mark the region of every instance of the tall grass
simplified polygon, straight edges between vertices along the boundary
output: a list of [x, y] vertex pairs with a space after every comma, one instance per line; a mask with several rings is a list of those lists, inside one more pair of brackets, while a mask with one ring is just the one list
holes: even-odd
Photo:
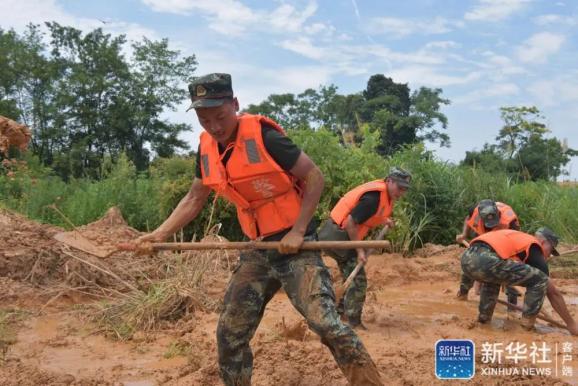
[[[374, 151], [377, 142], [372, 133], [366, 132], [364, 142], [358, 146], [343, 145], [335, 134], [325, 130], [302, 130], [289, 133], [295, 142], [318, 164], [325, 176], [325, 190], [315, 216], [321, 221], [325, 219], [332, 208], [347, 191], [366, 181], [385, 177], [391, 166], [402, 166], [413, 173], [412, 189], [396, 206], [394, 215], [402, 226], [388, 236], [398, 245], [404, 245], [411, 250], [426, 242], [450, 244], [460, 230], [468, 209], [482, 199], [490, 198], [510, 204], [519, 216], [524, 230], [533, 231], [540, 226], [547, 225], [559, 233], [566, 242], [578, 243], [578, 188], [574, 186], [561, 186], [548, 182], [513, 183], [506, 175], [468, 167], [461, 167], [439, 160], [420, 145], [406, 149], [385, 160]], [[194, 171], [194, 159], [185, 157], [156, 160], [146, 174], [139, 174], [126, 158], [119, 159], [115, 165], [109, 164], [99, 181], [81, 179], [65, 183], [37, 165], [28, 169], [16, 170], [14, 176], [9, 177], [0, 170], [0, 205], [14, 209], [34, 219], [67, 227], [62, 218], [47, 207], [54, 203], [77, 225], [87, 223], [101, 217], [110, 206], [119, 206], [130, 225], [144, 231], [154, 229], [167, 217], [190, 187]], [[215, 206], [214, 218], [223, 224], [222, 234], [230, 240], [242, 239], [234, 207], [219, 198]], [[185, 232], [186, 237], [203, 234], [210, 214], [211, 205], [206, 205], [200, 216]]]

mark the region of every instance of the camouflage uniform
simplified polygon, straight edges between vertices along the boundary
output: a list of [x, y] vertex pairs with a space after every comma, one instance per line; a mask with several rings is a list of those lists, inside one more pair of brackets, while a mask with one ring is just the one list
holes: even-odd
[[[463, 273], [462, 273], [459, 291], [459, 294], [463, 296], [468, 294], [469, 290], [473, 287], [475, 280]], [[505, 292], [507, 297], [507, 301], [512, 304], [517, 305], [518, 297], [522, 295], [514, 288], [510, 286], [506, 286]], [[486, 284], [482, 282], [482, 287]], [[507, 309], [512, 310], [510, 307]]]
[[[474, 285], [475, 280], [472, 279], [465, 274], [462, 273], [458, 296], [464, 297], [462, 298], [467, 300], [467, 295], [469, 291]], [[507, 301], [512, 304], [517, 305], [518, 299], [521, 295], [516, 289], [510, 286], [506, 286], [505, 292], [507, 297]], [[479, 234], [469, 227], [468, 227], [466, 235], [467, 238], [472, 239], [476, 238]], [[519, 225], [514, 226], [510, 226], [511, 229], [519, 229]], [[482, 200], [478, 205], [482, 204], [487, 201], [492, 201], [490, 200]], [[514, 309], [508, 306], [508, 310], [512, 310]], [[481, 285], [483, 288], [484, 284], [482, 281]], [[492, 209], [494, 209], [493, 206], [492, 204]]]
[[461, 258], [462, 270], [472, 282], [476, 280], [484, 282], [481, 291], [479, 309], [479, 322], [487, 322], [491, 320], [499, 293], [501, 284], [519, 285], [527, 288], [524, 300], [524, 307], [523, 316], [527, 318], [536, 316], [541, 308], [545, 297], [548, 281], [548, 276], [540, 270], [526, 264], [509, 259], [501, 259], [486, 243], [475, 243], [465, 251]]
[[[362, 267], [338, 304], [337, 309], [340, 314], [344, 314], [351, 325], [355, 326], [360, 324], [363, 307], [366, 298], [367, 284], [366, 270]], [[357, 264], [357, 254], [356, 250], [327, 250], [326, 253], [336, 260], [343, 279], [344, 281], [351, 273]], [[319, 233], [319, 240], [333, 240], [350, 241], [346, 231], [340, 229], [330, 218], [324, 224]]]
[[342, 323], [335, 309], [335, 298], [329, 273], [318, 252], [305, 251], [292, 255], [282, 255], [275, 251], [266, 251], [258, 250], [241, 254], [240, 264], [235, 271], [232, 277], [224, 299], [224, 309], [220, 317], [217, 329], [217, 336], [220, 372], [226, 386], [250, 385], [251, 381], [253, 358], [249, 344], [260, 322], [267, 304], [280, 288], [284, 289], [293, 305], [305, 318], [310, 328], [321, 337], [322, 342], [329, 348], [337, 363], [350, 383], [354, 385], [382, 385], [376, 367], [362, 343], [352, 329]]

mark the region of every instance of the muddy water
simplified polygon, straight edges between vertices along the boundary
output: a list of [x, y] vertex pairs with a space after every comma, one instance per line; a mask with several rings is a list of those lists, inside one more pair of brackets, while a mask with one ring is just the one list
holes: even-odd
[[[139, 343], [125, 343], [113, 341], [101, 335], [95, 334], [75, 317], [64, 314], [58, 315], [47, 315], [29, 320], [24, 328], [18, 333], [18, 341], [11, 351], [12, 356], [24, 359], [46, 371], [57, 373], [69, 374], [76, 378], [83, 377], [96, 377], [106, 374], [117, 382], [126, 385], [141, 386], [157, 384], [153, 373], [178, 369], [187, 364], [187, 358], [180, 356], [166, 359], [163, 355], [173, 339], [169, 337], [163, 337], [156, 340], [154, 345], [143, 342]], [[149, 373], [150, 377], [142, 377]]]

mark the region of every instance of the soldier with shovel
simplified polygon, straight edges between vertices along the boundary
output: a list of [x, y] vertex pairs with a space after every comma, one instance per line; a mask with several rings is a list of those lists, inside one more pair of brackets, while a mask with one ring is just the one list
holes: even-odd
[[189, 86], [193, 107], [204, 130], [200, 138], [196, 176], [189, 191], [166, 221], [150, 234], [140, 238], [139, 242], [161, 242], [190, 222], [198, 215], [212, 190], [235, 205], [239, 222], [244, 233], [251, 240], [274, 241], [280, 242], [278, 251], [253, 250], [241, 253], [240, 264], [232, 276], [224, 300], [224, 309], [218, 322], [217, 338], [220, 374], [226, 386], [250, 386], [253, 366], [253, 355], [249, 344], [261, 320], [267, 304], [279, 289], [283, 288], [293, 305], [305, 318], [310, 328], [320, 336], [323, 342], [330, 350], [349, 383], [355, 385], [382, 385], [379, 372], [362, 343], [353, 330], [341, 322], [335, 308], [334, 295], [329, 274], [318, 252], [299, 250], [305, 241], [315, 239], [315, 229], [310, 224], [323, 189], [323, 176], [314, 162], [291, 141], [277, 123], [262, 116], [246, 114], [238, 115], [239, 103], [233, 93], [230, 75], [214, 73], [195, 79]]
[[[395, 226], [391, 218], [395, 201], [402, 197], [410, 186], [411, 176], [408, 172], [399, 168], [392, 168], [386, 178], [369, 182], [361, 185], [348, 192], [337, 204], [331, 212], [330, 217], [323, 225], [319, 233], [319, 240], [363, 240], [371, 229], [383, 225], [388, 228]], [[339, 300], [338, 310], [347, 318], [348, 323], [351, 327], [365, 329], [361, 320], [362, 311], [365, 300], [367, 287], [367, 279], [363, 266], [367, 261], [366, 251], [362, 248], [356, 250], [327, 250], [326, 252], [337, 261], [339, 268], [344, 279], [349, 277], [356, 269], [357, 272], [349, 288], [344, 288], [345, 296]]]
[[539, 312], [547, 295], [554, 309], [564, 321], [569, 332], [573, 335], [578, 335], [578, 325], [569, 312], [562, 296], [549, 277], [549, 269], [546, 261], [552, 255], [558, 256], [557, 246], [559, 238], [550, 228], [542, 227], [533, 235], [518, 231], [506, 229], [488, 232], [472, 240], [469, 247], [461, 257], [461, 264], [464, 274], [473, 280], [478, 280], [484, 282], [481, 292], [478, 319], [478, 323], [487, 323], [491, 321], [498, 298], [501, 285], [518, 285], [526, 287], [522, 317], [522, 326], [529, 330], [533, 329], [536, 318], [540, 318]]

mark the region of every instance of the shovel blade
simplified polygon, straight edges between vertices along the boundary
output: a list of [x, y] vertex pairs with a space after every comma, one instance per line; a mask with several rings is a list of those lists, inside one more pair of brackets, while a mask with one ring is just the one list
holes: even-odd
[[62, 232], [54, 235], [54, 239], [62, 243], [84, 252], [91, 254], [100, 258], [105, 258], [111, 255], [115, 250], [113, 249], [98, 246], [94, 242], [83, 236], [77, 232]]

